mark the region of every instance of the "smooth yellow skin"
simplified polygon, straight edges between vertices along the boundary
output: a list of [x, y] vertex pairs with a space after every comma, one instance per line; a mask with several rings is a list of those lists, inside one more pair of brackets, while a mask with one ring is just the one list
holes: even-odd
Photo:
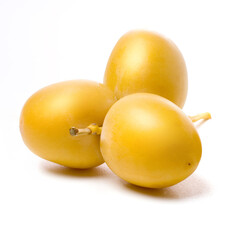
[[109, 58], [105, 72], [104, 83], [113, 90], [118, 99], [129, 94], [141, 92], [152, 93], [165, 97], [176, 104], [180, 107], [183, 107], [186, 99], [188, 86], [187, 71], [184, 59], [180, 51], [172, 41], [162, 36], [152, 32], [144, 31], [132, 31], [122, 36], [115, 46]]
[[128, 182], [139, 186], [153, 188], [161, 188], [173, 185], [183, 180], [193, 173], [197, 167], [200, 160], [202, 151], [200, 138], [190, 118], [183, 113], [180, 108], [166, 99], [156, 95], [147, 93], [137, 93], [125, 97], [121, 99], [112, 106], [107, 114], [103, 124], [100, 143], [101, 152], [105, 161], [112, 171], [121, 178]]
[[88, 168], [101, 165], [104, 161], [100, 152], [99, 140], [99, 136], [95, 135], [78, 136], [73, 138], [69, 133], [69, 129], [74, 126], [80, 128], [87, 126], [92, 123], [102, 125], [105, 116], [112, 104], [116, 101], [113, 93], [105, 85], [89, 81], [81, 80], [76, 80], [57, 83], [44, 88], [40, 90], [30, 97], [25, 104], [22, 110], [20, 121], [20, 128], [23, 140], [28, 147], [32, 152], [45, 159], [72, 168]]

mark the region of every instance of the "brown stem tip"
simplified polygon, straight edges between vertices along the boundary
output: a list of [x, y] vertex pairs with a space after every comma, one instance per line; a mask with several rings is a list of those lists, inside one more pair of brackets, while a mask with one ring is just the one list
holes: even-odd
[[71, 136], [86, 135], [100, 135], [101, 133], [102, 127], [100, 127], [96, 124], [91, 124], [86, 128], [80, 129], [73, 127], [69, 129], [69, 132]]

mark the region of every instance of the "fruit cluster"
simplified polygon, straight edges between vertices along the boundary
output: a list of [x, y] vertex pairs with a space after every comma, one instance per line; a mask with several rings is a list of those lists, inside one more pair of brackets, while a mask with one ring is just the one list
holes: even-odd
[[133, 31], [122, 36], [113, 49], [106, 68], [103, 84], [82, 80], [67, 81], [54, 84], [41, 89], [30, 97], [23, 107], [20, 119], [20, 128], [23, 140], [30, 150], [42, 158], [68, 167], [81, 169], [95, 167], [105, 162], [113, 172], [126, 181], [139, 186], [154, 188], [160, 188], [173, 185], [183, 180], [195, 171], [201, 158], [202, 150], [200, 138], [192, 122], [202, 119], [212, 118], [209, 113], [200, 114], [194, 117], [188, 117], [181, 110], [186, 99], [187, 93], [187, 72], [185, 62], [179, 50], [173, 42], [158, 34], [145, 31]]

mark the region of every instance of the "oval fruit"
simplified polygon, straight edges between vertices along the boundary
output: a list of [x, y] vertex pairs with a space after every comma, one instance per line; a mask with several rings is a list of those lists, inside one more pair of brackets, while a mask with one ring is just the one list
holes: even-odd
[[30, 150], [42, 158], [68, 167], [77, 168], [88, 168], [96, 166], [103, 163], [103, 159], [99, 147], [99, 136], [95, 135], [81, 136], [73, 138], [69, 135], [69, 130], [72, 126], [81, 127], [94, 123], [101, 125], [108, 110], [115, 101], [115, 97], [111, 90], [102, 84], [95, 83], [90, 81], [77, 80], [58, 83], [48, 86], [38, 91], [28, 99], [23, 108], [20, 119], [20, 128], [23, 140]]
[[188, 86], [187, 71], [184, 59], [181, 53], [175, 44], [170, 40], [162, 36], [152, 32], [144, 31], [131, 31], [121, 37], [115, 46], [109, 58], [105, 72], [104, 80], [104, 84], [111, 88], [118, 99], [129, 94], [143, 92], [156, 94], [166, 98], [178, 105], [179, 107], [183, 107], [186, 99]]
[[105, 161], [112, 171], [121, 178], [128, 182], [142, 187], [157, 188], [167, 187], [175, 184], [183, 180], [193, 173], [197, 167], [200, 160], [202, 151], [200, 138], [190, 118], [185, 115], [176, 105], [164, 98], [153, 94], [145, 93], [137, 93], [122, 98], [111, 107], [106, 116], [103, 124], [100, 142], [100, 146], [103, 157]]

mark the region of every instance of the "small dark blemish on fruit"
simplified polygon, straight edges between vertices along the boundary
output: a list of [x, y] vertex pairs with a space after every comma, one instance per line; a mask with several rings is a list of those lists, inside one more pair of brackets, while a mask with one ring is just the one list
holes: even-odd
[[190, 164], [192, 163], [188, 163], [188, 166], [192, 165]]

